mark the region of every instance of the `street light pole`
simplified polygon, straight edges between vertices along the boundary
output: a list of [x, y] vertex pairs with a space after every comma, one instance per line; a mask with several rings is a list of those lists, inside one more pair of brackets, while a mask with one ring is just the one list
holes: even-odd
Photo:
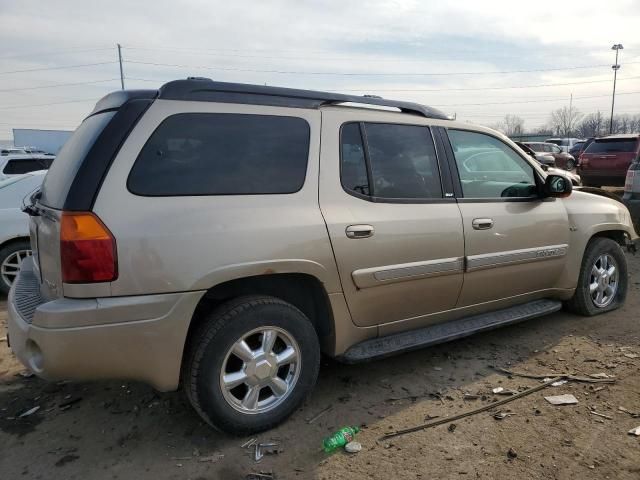
[[617, 72], [620, 68], [618, 61], [619, 50], [621, 50], [624, 48], [622, 44], [614, 44], [611, 49], [616, 51], [615, 64], [611, 67], [614, 71], [614, 78], [613, 89], [612, 102], [610, 122], [610, 134], [614, 133], [613, 132], [613, 121], [615, 98], [616, 84], [617, 76]]
[[119, 63], [120, 72], [121, 88], [123, 91], [124, 89], [124, 82], [123, 67], [121, 50], [121, 46], [118, 42], [117, 46]]

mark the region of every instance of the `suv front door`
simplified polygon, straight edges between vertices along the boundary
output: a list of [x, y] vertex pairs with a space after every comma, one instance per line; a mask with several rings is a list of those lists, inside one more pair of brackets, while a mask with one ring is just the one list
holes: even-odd
[[553, 288], [565, 265], [569, 239], [569, 227], [567, 213], [562, 202], [556, 199], [541, 198], [539, 194], [539, 180], [533, 166], [510, 146], [496, 136], [474, 131], [448, 129], [448, 135], [451, 148], [452, 168], [458, 172], [457, 197], [464, 224], [466, 268], [464, 284], [457, 306], [463, 307], [493, 301]]
[[[414, 318], [454, 308], [462, 286], [464, 243], [460, 213], [453, 195], [449, 176], [441, 180], [439, 160], [430, 127], [423, 125], [398, 123], [398, 115], [381, 112], [361, 112], [356, 119], [352, 110], [324, 109], [322, 115], [323, 119], [320, 178], [320, 206], [327, 225], [348, 307], [355, 324], [359, 326], [372, 326]], [[389, 118], [390, 122], [380, 123], [383, 118]]]

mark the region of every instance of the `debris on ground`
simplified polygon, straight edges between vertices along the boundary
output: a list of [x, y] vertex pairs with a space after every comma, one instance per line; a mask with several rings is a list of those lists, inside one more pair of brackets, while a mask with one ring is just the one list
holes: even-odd
[[467, 393], [465, 393], [463, 397], [463, 400], [477, 400], [479, 397], [479, 395]]
[[502, 420], [507, 417], [517, 415], [516, 413], [506, 412], [499, 411], [494, 414], [493, 413], [493, 418], [497, 420]]
[[451, 423], [448, 428], [448, 431], [452, 433], [454, 432], [457, 427], [458, 426], [454, 423]]
[[629, 430], [628, 434], [638, 436], [640, 436], [640, 426], [634, 428], [630, 430]]
[[508, 449], [507, 456], [507, 457], [511, 459], [513, 459], [517, 458], [518, 455], [516, 451], [512, 447]]
[[81, 401], [83, 399], [80, 397], [72, 397], [71, 395], [67, 395], [64, 400], [63, 402], [58, 405], [59, 409], [64, 411], [69, 409], [75, 404]]
[[264, 473], [260, 472], [262, 473], [252, 473], [248, 474], [245, 478], [247, 480], [275, 480], [275, 476], [271, 473]]
[[307, 424], [312, 424], [322, 416], [332, 410], [333, 406], [329, 405], [324, 409], [314, 416], [307, 420]]
[[357, 453], [361, 451], [362, 450], [362, 446], [359, 442], [353, 441], [348, 443], [345, 446], [345, 451], [349, 453]]
[[590, 413], [596, 416], [598, 416], [606, 419], [611, 420], [614, 418], [610, 416], [605, 414], [600, 413], [594, 410], [590, 410]]
[[198, 457], [198, 462], [207, 463], [207, 462], [214, 463], [224, 458], [224, 454], [215, 454], [211, 455]]
[[562, 379], [562, 376], [551, 379], [547, 382], [522, 391], [502, 400], [496, 401], [475, 409], [460, 414], [426, 423], [412, 427], [385, 433], [380, 439], [384, 439], [412, 433], [444, 424], [448, 423], [486, 411], [491, 410], [498, 406], [500, 406], [536, 392], [548, 387], [554, 382]]
[[639, 354], [631, 353], [624, 353], [624, 357], [632, 359], [640, 358], [640, 356]]
[[24, 412], [17, 417], [19, 418], [23, 418], [29, 416], [38, 411], [41, 407], [40, 406], [36, 406]]
[[635, 418], [640, 418], [640, 413], [638, 412], [634, 412], [630, 411], [623, 406], [619, 406], [618, 409], [618, 410], [628, 414], [632, 417]]
[[493, 388], [492, 391], [495, 394], [503, 393], [504, 389], [503, 387], [495, 387], [497, 388]]
[[554, 382], [550, 385], [553, 387], [556, 387], [561, 386], [569, 382], [567, 381], [569, 380], [559, 380], [561, 381]]
[[544, 397], [546, 401], [554, 405], [565, 405], [576, 404], [579, 402], [574, 395], [570, 394], [565, 394], [561, 395]]
[[24, 370], [26, 371], [23, 371], [19, 372], [19, 375], [24, 378], [32, 378], [34, 375], [34, 373], [30, 371]]
[[255, 444], [257, 440], [257, 438], [252, 438], [248, 440], [243, 444], [242, 443], [241, 448], [248, 448]]
[[278, 444], [274, 442], [270, 443], [256, 443], [254, 453], [254, 459], [257, 463], [263, 458], [265, 454], [277, 454], [281, 452], [277, 448]]
[[603, 373], [591, 374], [589, 376], [595, 379], [608, 379], [613, 378], [613, 377], [607, 374], [602, 372]]
[[343, 447], [354, 440], [356, 434], [360, 431], [359, 427], [355, 426], [347, 426], [342, 428], [329, 437], [325, 438], [323, 441], [323, 448], [326, 453], [329, 453], [339, 448]]
[[7, 341], [7, 337], [5, 336], [1, 338], [0, 337], [0, 342], [5, 342]]

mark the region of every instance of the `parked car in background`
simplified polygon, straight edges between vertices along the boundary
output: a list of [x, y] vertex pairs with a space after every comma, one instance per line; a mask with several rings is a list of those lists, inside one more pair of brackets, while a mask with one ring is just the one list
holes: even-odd
[[567, 170], [573, 170], [577, 163], [573, 156], [563, 151], [560, 147], [553, 143], [537, 142], [525, 142], [531, 149], [539, 153], [550, 155], [554, 158], [554, 164], [557, 168], [561, 168]]
[[0, 156], [17, 155], [27, 155], [29, 152], [22, 148], [9, 147], [5, 147], [0, 150]]
[[578, 164], [578, 171], [585, 185], [599, 187], [604, 185], [611, 186], [623, 186], [631, 163], [640, 156], [640, 134], [621, 134], [597, 138], [592, 142], [580, 156]]
[[22, 211], [23, 199], [39, 188], [47, 171], [37, 171], [29, 173], [13, 176], [0, 180], [0, 292], [7, 294], [19, 271], [23, 260], [32, 254], [29, 240], [29, 216]]
[[538, 152], [535, 151], [525, 142], [516, 141], [515, 143], [526, 153], [537, 161], [541, 164], [550, 167], [555, 167], [555, 158], [551, 155], [542, 151]]
[[560, 147], [562, 151], [568, 153], [569, 149], [579, 142], [584, 140], [576, 138], [550, 138], [546, 139], [544, 143], [552, 143]]
[[13, 154], [5, 156], [0, 156], [0, 180], [15, 175], [20, 175], [26, 173], [43, 170], [48, 170], [55, 159], [55, 156], [47, 155], [17, 154]]
[[299, 407], [316, 382], [322, 352], [351, 363], [385, 357], [568, 308], [587, 317], [622, 307], [629, 284], [624, 248], [638, 240], [625, 206], [615, 200], [574, 190], [566, 175], [550, 174], [505, 136], [491, 129], [454, 121], [440, 111], [422, 105], [361, 96], [189, 79], [171, 82], [156, 90], [119, 91], [102, 98], [61, 150], [38, 195], [32, 195], [28, 206], [33, 248], [11, 290], [7, 304], [10, 346], [22, 362], [43, 378], [122, 378], [144, 381], [165, 392], [181, 386], [204, 422], [236, 435], [268, 429], [280, 423]]
[[577, 142], [574, 146], [570, 148], [569, 153], [576, 161], [576, 166], [578, 161], [579, 157], [584, 151], [593, 141], [595, 137], [592, 137], [583, 141]]

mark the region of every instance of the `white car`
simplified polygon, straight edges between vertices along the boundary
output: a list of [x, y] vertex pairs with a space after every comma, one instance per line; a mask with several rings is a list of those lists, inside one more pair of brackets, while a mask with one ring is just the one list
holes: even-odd
[[39, 188], [43, 181], [46, 171], [35, 171], [28, 173], [13, 176], [0, 180], [0, 292], [7, 293], [18, 274], [22, 261], [31, 254], [29, 238], [29, 216], [22, 211], [23, 199]]

